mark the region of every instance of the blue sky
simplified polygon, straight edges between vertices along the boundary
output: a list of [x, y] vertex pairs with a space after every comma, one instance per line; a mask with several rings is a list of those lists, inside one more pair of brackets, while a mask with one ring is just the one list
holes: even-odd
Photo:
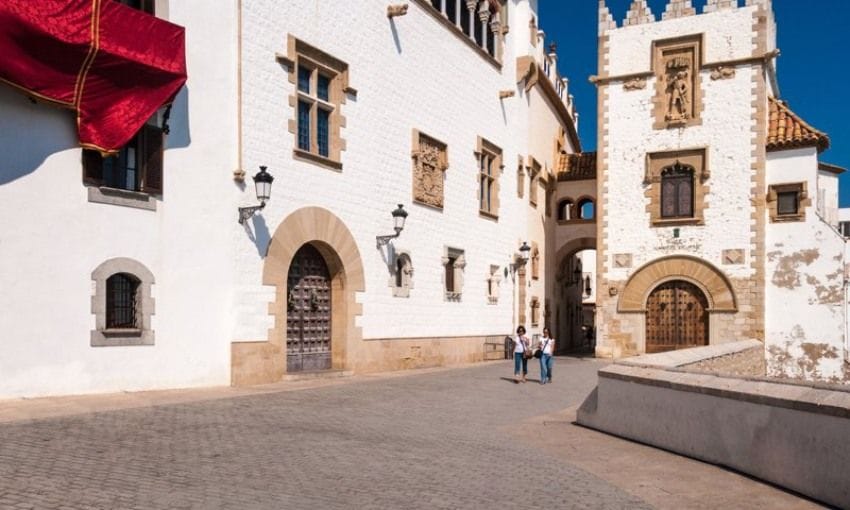
[[[845, 53], [850, 43], [850, 32], [846, 25], [850, 15], [850, 0], [774, 0], [778, 29], [778, 46], [781, 52], [777, 66], [781, 97], [807, 122], [830, 135], [832, 147], [821, 154], [821, 160], [846, 168], [850, 167], [850, 99], [845, 91], [850, 83], [850, 59]], [[540, 25], [547, 35], [547, 40], [558, 43], [560, 72], [570, 79], [570, 88], [576, 99], [581, 116], [579, 129], [584, 150], [596, 150], [596, 89], [586, 78], [596, 73], [597, 21], [597, 0], [539, 0]], [[632, 0], [606, 0], [618, 25], [622, 22]], [[841, 206], [850, 206], [850, 171], [842, 175], [840, 200]], [[657, 18], [664, 10], [668, 0], [649, 0], [648, 4]], [[693, 4], [700, 13], [706, 0], [694, 0]]]

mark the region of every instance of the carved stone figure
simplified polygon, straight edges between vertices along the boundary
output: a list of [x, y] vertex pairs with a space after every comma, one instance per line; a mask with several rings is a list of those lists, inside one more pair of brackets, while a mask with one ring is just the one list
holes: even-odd
[[666, 117], [669, 121], [689, 120], [691, 113], [691, 84], [689, 76], [689, 71], [686, 69], [680, 69], [668, 74], [668, 111]]

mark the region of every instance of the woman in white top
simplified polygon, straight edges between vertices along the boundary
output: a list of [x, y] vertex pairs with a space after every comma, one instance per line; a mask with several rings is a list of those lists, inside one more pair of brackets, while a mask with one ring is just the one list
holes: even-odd
[[541, 355], [539, 359], [540, 363], [540, 380], [541, 384], [552, 383], [552, 376], [553, 354], [555, 346], [555, 339], [551, 338], [551, 332], [548, 327], [544, 327], [543, 331], [543, 335], [538, 346], [541, 351]]
[[[514, 348], [515, 381], [518, 383], [521, 382], [526, 382], [527, 370], [527, 359], [525, 355], [526, 351], [530, 348], [530, 343], [526, 336], [526, 331], [523, 325], [519, 325], [516, 331], [517, 335], [513, 338]], [[522, 372], [520, 375], [520, 368], [522, 368]]]

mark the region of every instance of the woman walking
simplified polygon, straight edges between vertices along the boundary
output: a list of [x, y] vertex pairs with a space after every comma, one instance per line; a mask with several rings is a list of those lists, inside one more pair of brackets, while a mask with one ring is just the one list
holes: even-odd
[[[516, 331], [516, 335], [513, 340], [514, 344], [515, 383], [526, 382], [527, 370], [527, 354], [529, 351], [530, 345], [524, 326], [519, 325]], [[521, 367], [522, 372], [519, 371]]]
[[540, 342], [539, 347], [541, 351], [541, 355], [539, 359], [540, 363], [540, 380], [541, 384], [552, 383], [552, 377], [553, 355], [555, 344], [555, 339], [551, 338], [551, 332], [548, 327], [544, 327], [543, 332], [543, 336]]

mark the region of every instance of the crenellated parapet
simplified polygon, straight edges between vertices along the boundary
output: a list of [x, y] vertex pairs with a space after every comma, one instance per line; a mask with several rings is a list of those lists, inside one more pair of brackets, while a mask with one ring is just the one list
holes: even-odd
[[601, 37], [606, 32], [617, 28], [617, 25], [611, 13], [606, 4], [605, 0], [599, 0], [598, 17], [598, 33]]
[[623, 24], [625, 26], [637, 25], [642, 24], [655, 22], [656, 18], [649, 7], [646, 0], [633, 0]]
[[696, 11], [692, 4], [692, 0], [670, 0], [665, 11], [662, 15], [662, 20], [672, 19], [695, 15]]
[[[741, 7], [760, 6], [772, 12], [772, 0], [707, 0], [701, 14], [737, 9]], [[628, 11], [622, 25], [624, 27], [651, 23], [659, 21], [653, 13], [646, 0], [632, 0]], [[697, 15], [697, 11], [693, 4], [693, 0], [669, 0], [661, 17], [661, 21]], [[598, 7], [598, 33], [600, 37], [609, 31], [616, 29], [618, 26], [607, 5], [605, 0], [599, 0]]]
[[703, 12], [707, 13], [725, 10], [733, 9], [738, 7], [738, 0], [708, 0], [704, 8]]

